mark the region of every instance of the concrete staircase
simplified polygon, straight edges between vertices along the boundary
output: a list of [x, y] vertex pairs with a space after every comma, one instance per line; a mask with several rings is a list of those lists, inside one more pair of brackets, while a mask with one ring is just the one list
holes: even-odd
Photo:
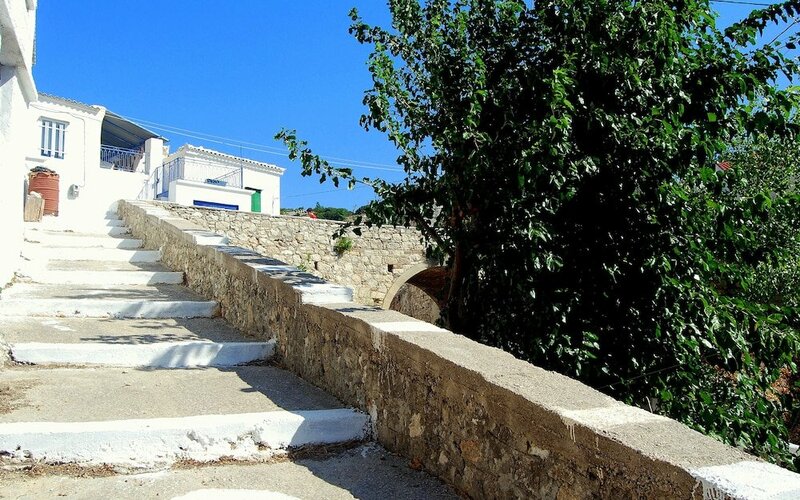
[[[179, 465], [241, 460], [263, 463], [288, 451], [363, 441], [369, 437], [368, 416], [341, 405], [335, 398], [268, 362], [275, 344], [246, 338], [217, 317], [218, 305], [195, 294], [181, 284], [184, 277], [159, 264], [159, 251], [140, 250], [142, 242], [131, 238], [121, 221], [112, 216], [71, 228], [52, 220], [26, 229], [22, 277], [0, 294], [0, 332], [9, 345], [14, 364], [0, 371], [0, 474], [34, 465], [53, 467], [73, 466], [127, 472], [158, 469], [166, 470]], [[97, 477], [85, 485], [75, 478], [74, 491], [97, 489], [97, 497], [141, 497], [141, 490], [114, 489]], [[62, 480], [57, 488], [46, 478], [14, 482], [17, 493], [67, 487]], [[371, 444], [350, 457], [356, 461], [375, 455], [375, 459], [354, 468], [375, 468], [374, 460], [387, 461], [386, 452]], [[435, 481], [418, 497], [449, 497], [439, 483], [424, 475], [414, 481]], [[389, 471], [372, 473], [401, 487], [410, 480], [389, 477], [404, 468], [394, 464]], [[418, 473], [406, 470], [408, 478]]]

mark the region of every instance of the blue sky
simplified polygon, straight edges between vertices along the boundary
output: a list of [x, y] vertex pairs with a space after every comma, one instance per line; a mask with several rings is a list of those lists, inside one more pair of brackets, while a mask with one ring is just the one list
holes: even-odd
[[[403, 178], [394, 161], [397, 153], [384, 137], [376, 132], [365, 133], [359, 126], [363, 92], [371, 86], [366, 64], [369, 48], [359, 45], [348, 33], [350, 7], [356, 6], [368, 22], [388, 26], [389, 16], [385, 2], [378, 0], [183, 0], [126, 2], [103, 0], [39, 0], [37, 30], [37, 62], [33, 72], [40, 91], [99, 105], [140, 122], [168, 138], [173, 150], [186, 142], [273, 163], [288, 169], [282, 180], [282, 207], [308, 207], [317, 203], [354, 209], [372, 198], [370, 189], [336, 190], [329, 184], [320, 185], [315, 178], [301, 178], [298, 165], [288, 161], [283, 147], [272, 138], [282, 128], [296, 128], [318, 154], [348, 160], [343, 163], [365, 165], [354, 170], [360, 175], [397, 180]], [[717, 3], [723, 25], [745, 16], [754, 6]], [[214, 135], [224, 139], [190, 137], [204, 134]], [[174, 129], [184, 129], [183, 136]]]

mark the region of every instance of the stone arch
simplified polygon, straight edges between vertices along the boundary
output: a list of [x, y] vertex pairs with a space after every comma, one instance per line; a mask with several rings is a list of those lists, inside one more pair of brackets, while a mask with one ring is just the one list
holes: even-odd
[[428, 261], [419, 263], [409, 268], [404, 272], [393, 282], [386, 295], [383, 302], [383, 308], [396, 310], [425, 321], [434, 322], [439, 318], [439, 312], [446, 302], [446, 291], [447, 269], [435, 262]]
[[437, 266], [436, 262], [428, 261], [422, 261], [409, 267], [398, 277], [393, 281], [386, 294], [382, 302], [382, 307], [385, 309], [389, 309], [391, 302], [397, 294], [401, 287], [416, 275], [426, 270]]

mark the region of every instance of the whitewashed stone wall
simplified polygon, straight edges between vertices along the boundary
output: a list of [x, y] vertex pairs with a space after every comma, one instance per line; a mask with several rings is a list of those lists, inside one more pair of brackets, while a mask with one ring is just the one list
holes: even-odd
[[355, 300], [363, 304], [383, 306], [389, 288], [407, 269], [426, 260], [424, 246], [420, 240], [420, 233], [414, 228], [364, 228], [361, 236], [349, 235], [353, 242], [352, 248], [340, 255], [334, 251], [335, 239], [333, 235], [343, 224], [335, 221], [313, 220], [305, 217], [275, 216], [159, 203], [158, 204], [172, 213], [213, 231], [226, 235], [231, 243], [286, 262], [330, 281], [348, 286], [354, 290]]

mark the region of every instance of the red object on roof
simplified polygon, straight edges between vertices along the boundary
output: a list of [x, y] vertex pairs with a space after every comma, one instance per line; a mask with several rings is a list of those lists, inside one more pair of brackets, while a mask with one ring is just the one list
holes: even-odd
[[730, 162], [726, 161], [722, 161], [717, 163], [717, 167], [724, 171], [728, 171], [732, 168], [732, 164]]

